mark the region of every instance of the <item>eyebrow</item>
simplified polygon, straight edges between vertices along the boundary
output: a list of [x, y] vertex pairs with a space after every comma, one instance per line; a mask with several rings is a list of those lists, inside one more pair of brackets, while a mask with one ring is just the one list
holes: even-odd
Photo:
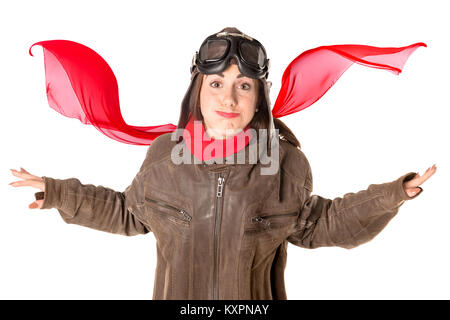
[[[240, 74], [236, 77], [238, 78], [245, 77], [245, 75], [241, 74]], [[225, 76], [223, 75], [225, 74], [221, 73], [216, 74], [223, 78]], [[209, 74], [208, 76], [210, 76]]]

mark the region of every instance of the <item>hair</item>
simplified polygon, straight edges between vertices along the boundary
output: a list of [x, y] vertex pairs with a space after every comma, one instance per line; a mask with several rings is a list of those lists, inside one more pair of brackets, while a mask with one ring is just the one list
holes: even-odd
[[[201, 113], [200, 104], [200, 94], [204, 76], [203, 74], [196, 71], [194, 71], [195, 73], [181, 103], [180, 115], [177, 128], [181, 130], [185, 128], [190, 119], [190, 114], [195, 120], [203, 121], [203, 117]], [[250, 123], [250, 127], [256, 130], [257, 136], [259, 133], [259, 129], [264, 129], [268, 130], [270, 127], [270, 100], [265, 91], [267, 84], [265, 79], [256, 79], [258, 92], [256, 107], [259, 111], [255, 113]], [[281, 136], [296, 147], [300, 149], [301, 147], [300, 143], [291, 130], [280, 120], [276, 118], [273, 118], [275, 129], [278, 129]], [[231, 28], [227, 27], [218, 32], [228, 32], [243, 33], [236, 28]], [[229, 65], [234, 64], [238, 64], [234, 57], [229, 61]], [[181, 135], [178, 142], [181, 142], [183, 138]]]

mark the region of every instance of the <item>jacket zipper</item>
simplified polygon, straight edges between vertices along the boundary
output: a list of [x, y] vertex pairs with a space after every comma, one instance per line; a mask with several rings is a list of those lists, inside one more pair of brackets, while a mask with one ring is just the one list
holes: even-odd
[[216, 280], [217, 274], [217, 254], [218, 232], [218, 226], [220, 219], [219, 219], [221, 211], [222, 205], [222, 200], [223, 186], [225, 178], [222, 175], [222, 173], [219, 173], [217, 185], [217, 191], [216, 195], [217, 201], [215, 221], [214, 238], [214, 261], [213, 284], [213, 299], [216, 300], [218, 299], [218, 291], [217, 278]]
[[158, 205], [177, 212], [181, 217], [175, 217], [175, 218], [190, 222], [192, 218], [185, 210], [181, 209], [175, 207], [160, 201], [154, 200], [147, 197], [145, 197], [146, 200], [150, 202], [152, 202]]
[[271, 224], [271, 223], [270, 219], [274, 218], [283, 217], [294, 216], [298, 214], [297, 210], [296, 212], [287, 213], [274, 215], [257, 216], [252, 218], [252, 222], [261, 223], [267, 228], [270, 228]]

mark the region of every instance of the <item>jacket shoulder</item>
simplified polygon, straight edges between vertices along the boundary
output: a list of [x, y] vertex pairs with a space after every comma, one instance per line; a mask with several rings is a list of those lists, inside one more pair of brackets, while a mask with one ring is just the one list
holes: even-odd
[[171, 154], [171, 151], [176, 142], [171, 140], [172, 133], [166, 133], [157, 137], [150, 145], [147, 150], [146, 157], [144, 162], [146, 167], [152, 163], [157, 162], [162, 159], [163, 159]]
[[308, 189], [308, 190], [312, 190], [312, 179], [311, 168], [308, 160], [306, 156], [302, 150], [296, 146], [292, 144], [286, 140], [280, 138], [280, 151], [281, 156], [280, 163], [280, 167], [282, 171], [298, 181], [303, 182], [304, 187]]

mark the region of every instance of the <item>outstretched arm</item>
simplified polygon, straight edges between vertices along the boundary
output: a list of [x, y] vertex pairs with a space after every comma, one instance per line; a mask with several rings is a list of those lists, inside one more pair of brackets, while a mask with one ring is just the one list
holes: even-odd
[[56, 208], [65, 222], [71, 224], [76, 224], [102, 231], [130, 236], [134, 235], [147, 233], [151, 230], [149, 226], [145, 225], [140, 221], [138, 212], [142, 207], [139, 206], [139, 190], [142, 186], [138, 176], [135, 177], [131, 185], [123, 192], [119, 192], [103, 186], [97, 186], [90, 184], [82, 184], [78, 179], [74, 178], [61, 180], [43, 176], [45, 187], [44, 201], [41, 208], [42, 209]]
[[310, 183], [305, 185], [302, 191], [303, 204], [296, 229], [287, 240], [296, 245], [307, 248], [314, 248], [328, 246], [337, 246], [350, 249], [373, 239], [397, 213], [400, 207], [405, 201], [416, 197], [423, 191], [419, 186], [436, 172], [436, 168], [434, 164], [422, 176], [413, 172], [406, 174], [392, 182], [380, 184], [372, 184], [365, 190], [354, 193], [348, 193], [332, 200], [315, 195], [311, 195], [312, 187], [312, 177], [309, 169], [309, 179]]
[[150, 147], [145, 160], [130, 186], [123, 193], [101, 186], [96, 186], [89, 184], [85, 185], [75, 178], [66, 179], [62, 180], [44, 176], [40, 177], [33, 175], [22, 168], [18, 171], [11, 169], [13, 175], [24, 180], [9, 183], [14, 187], [31, 186], [43, 191], [36, 193], [36, 200], [28, 206], [32, 209], [43, 209], [56, 208], [66, 223], [76, 224], [107, 232], [121, 234], [129, 236], [148, 233], [152, 229], [141, 222], [143, 206], [143, 176], [149, 157]]
[[407, 181], [403, 186], [405, 190], [405, 193], [410, 197], [415, 196], [417, 192], [418, 193], [422, 191], [422, 188], [418, 187], [422, 184], [432, 176], [436, 171], [436, 166], [434, 163], [433, 166], [428, 168], [421, 177], [417, 172], [415, 177], [411, 180]]

